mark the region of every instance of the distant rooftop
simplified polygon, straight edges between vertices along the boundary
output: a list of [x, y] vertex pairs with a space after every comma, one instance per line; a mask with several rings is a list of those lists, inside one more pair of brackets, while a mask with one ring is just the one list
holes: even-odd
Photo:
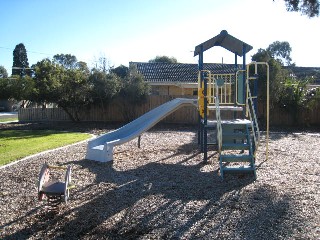
[[[137, 62], [130, 62], [129, 65], [132, 66], [136, 66], [138, 72], [142, 74], [147, 82], [187, 82], [189, 83], [198, 81], [198, 64], [173, 63], [159, 63]], [[235, 64], [222, 64], [208, 63], [204, 63], [204, 70], [208, 70], [213, 71], [218, 74], [227, 73], [234, 73], [236, 70], [241, 69], [242, 65], [238, 65], [236, 69]]]

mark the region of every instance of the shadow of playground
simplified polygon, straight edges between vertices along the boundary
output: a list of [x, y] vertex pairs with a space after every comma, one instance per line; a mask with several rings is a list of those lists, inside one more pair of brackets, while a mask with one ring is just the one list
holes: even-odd
[[[88, 237], [92, 238], [117, 239], [135, 239], [142, 236], [155, 236], [167, 239], [175, 239], [186, 238], [190, 239], [229, 238], [256, 239], [277, 239], [279, 235], [286, 236], [281, 225], [281, 219], [289, 219], [290, 197], [279, 198], [278, 193], [267, 185], [263, 185], [250, 191], [244, 188], [253, 183], [253, 179], [249, 177], [231, 177], [222, 182], [218, 174], [218, 168], [213, 172], [201, 172], [202, 164], [193, 165], [150, 163], [136, 169], [125, 171], [118, 171], [114, 169], [111, 163], [103, 164], [85, 160], [73, 162], [81, 168], [87, 169], [94, 173], [96, 177], [92, 185], [104, 187], [95, 195], [87, 196], [84, 204], [52, 217], [47, 216], [42, 212], [38, 217], [39, 221], [7, 237], [7, 239], [27, 238], [48, 232], [47, 237], [54, 239], [76, 239]], [[91, 186], [87, 186], [77, 191], [85, 193]], [[83, 194], [72, 193], [80, 198]], [[273, 231], [265, 231], [269, 227]], [[107, 223], [108, 227], [103, 227]], [[224, 235], [227, 231], [229, 235]]]

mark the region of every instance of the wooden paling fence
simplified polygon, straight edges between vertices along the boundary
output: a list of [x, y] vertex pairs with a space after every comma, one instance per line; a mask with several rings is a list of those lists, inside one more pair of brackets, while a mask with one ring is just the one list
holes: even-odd
[[[160, 105], [173, 99], [171, 96], [149, 96], [146, 101], [146, 102], [139, 106], [133, 106], [129, 103], [121, 99], [115, 100], [110, 104], [103, 108], [95, 106], [84, 108], [78, 113], [80, 121], [93, 121], [116, 122], [127, 122], [132, 120]], [[270, 125], [275, 126], [311, 125], [320, 125], [320, 102], [312, 109], [301, 109], [296, 118], [289, 112], [285, 109], [279, 107], [275, 107], [270, 110]], [[67, 121], [71, 121], [68, 115], [62, 108], [27, 108], [25, 109], [20, 109], [18, 113], [19, 121], [24, 122]], [[178, 123], [197, 124], [198, 120], [198, 114], [197, 109], [193, 106], [187, 106], [181, 108], [161, 121], [165, 123]], [[263, 123], [266, 115], [265, 103], [259, 102], [258, 115]], [[211, 114], [211, 118], [215, 118], [214, 115]], [[187, 96], [180, 96], [185, 98]]]
[[[93, 121], [116, 122], [127, 122], [136, 118], [164, 103], [175, 98], [168, 96], [149, 96], [145, 102], [139, 106], [133, 106], [128, 102], [121, 100], [115, 100], [103, 108], [102, 107], [92, 106], [81, 110], [78, 114], [80, 118], [80, 121]], [[68, 115], [62, 108], [27, 108], [25, 109], [20, 109], [18, 113], [19, 121], [24, 122], [53, 121], [71, 121]], [[197, 109], [193, 106], [186, 106], [174, 112], [161, 121], [168, 123], [197, 123], [198, 116]]]

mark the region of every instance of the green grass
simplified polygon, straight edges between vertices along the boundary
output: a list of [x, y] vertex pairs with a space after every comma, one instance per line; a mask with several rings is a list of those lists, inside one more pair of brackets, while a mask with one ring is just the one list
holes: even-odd
[[5, 122], [18, 121], [18, 118], [10, 117], [6, 118], [0, 118], [0, 122]]
[[27, 156], [47, 150], [52, 149], [84, 140], [89, 138], [91, 135], [83, 133], [65, 132], [61, 132], [50, 130], [0, 130], [0, 166], [4, 165]]

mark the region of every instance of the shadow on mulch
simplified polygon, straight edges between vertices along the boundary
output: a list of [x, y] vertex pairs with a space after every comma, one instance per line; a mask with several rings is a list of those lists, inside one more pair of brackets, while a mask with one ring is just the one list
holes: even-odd
[[[7, 239], [27, 238], [40, 231], [44, 231], [52, 226], [60, 225], [52, 239], [78, 239], [86, 236], [93, 239], [135, 239], [148, 234], [155, 234], [155, 230], [161, 230], [160, 238], [165, 239], [179, 239], [190, 231], [199, 231], [197, 239], [208, 239], [211, 233], [222, 231], [226, 226], [234, 228], [227, 237], [231, 237], [240, 232], [244, 239], [277, 239], [279, 235], [286, 236], [282, 226], [282, 221], [294, 216], [290, 215], [290, 198], [286, 196], [279, 198], [278, 193], [268, 185], [263, 185], [243, 195], [240, 193], [242, 188], [253, 183], [253, 177], [231, 177], [222, 182], [217, 172], [201, 172], [202, 163], [197, 165], [189, 166], [178, 164], [172, 164], [150, 163], [137, 169], [126, 171], [118, 171], [113, 168], [111, 163], [98, 163], [86, 160], [72, 162], [96, 174], [95, 185], [106, 184], [119, 187], [112, 187], [103, 193], [92, 197], [92, 199], [81, 206], [64, 212], [56, 216], [50, 216], [43, 213], [38, 216], [38, 222], [22, 230], [11, 235]], [[205, 206], [190, 214], [186, 221], [182, 221], [178, 224], [173, 224], [180, 216], [180, 212], [189, 202], [205, 201]], [[125, 216], [110, 229], [103, 229], [103, 223], [124, 209], [126, 212]], [[236, 220], [234, 224], [230, 224], [233, 212], [241, 211], [240, 218]], [[146, 208], [151, 204], [159, 205], [152, 211], [143, 211], [144, 203]], [[153, 201], [151, 196], [160, 196], [164, 199], [164, 203]], [[222, 214], [225, 218], [218, 218], [214, 225], [208, 228], [214, 218]], [[76, 216], [70, 220], [67, 218], [72, 212]], [[284, 229], [289, 234], [292, 229]], [[154, 174], [156, 168], [158, 174]]]
[[[165, 239], [180, 239], [187, 235], [189, 239], [209, 239], [216, 235], [221, 239], [231, 239], [235, 238], [248, 239], [270, 239], [289, 238], [296, 228], [296, 218], [291, 197], [277, 192], [276, 188], [266, 184], [257, 184], [253, 187], [247, 189], [246, 187], [254, 183], [252, 176], [243, 175], [227, 176], [223, 182], [218, 173], [219, 168], [209, 172], [202, 172], [203, 162], [196, 165], [184, 165], [189, 160], [198, 155], [196, 143], [181, 146], [175, 156], [181, 155], [181, 161], [176, 164], [161, 163], [168, 157], [156, 162], [152, 162], [135, 169], [124, 171], [116, 170], [111, 163], [102, 163], [86, 160], [70, 162], [80, 169], [87, 169], [97, 177], [91, 183], [95, 186], [109, 186], [96, 194], [88, 197], [83, 205], [71, 209], [67, 209], [56, 215], [49, 215], [44, 212], [36, 213], [38, 221], [19, 231], [6, 237], [5, 239], [24, 239], [36, 236], [50, 230], [51, 232], [48, 238], [55, 239], [136, 239], [141, 237]], [[201, 202], [202, 207], [197, 207], [180, 221], [182, 211], [190, 204]], [[124, 215], [107, 229], [103, 226], [118, 214], [125, 211]], [[74, 198], [84, 193], [89, 186], [85, 186], [72, 192]], [[34, 211], [21, 218], [28, 218], [28, 215], [35, 215]], [[183, 154], [192, 155], [187, 157]]]

